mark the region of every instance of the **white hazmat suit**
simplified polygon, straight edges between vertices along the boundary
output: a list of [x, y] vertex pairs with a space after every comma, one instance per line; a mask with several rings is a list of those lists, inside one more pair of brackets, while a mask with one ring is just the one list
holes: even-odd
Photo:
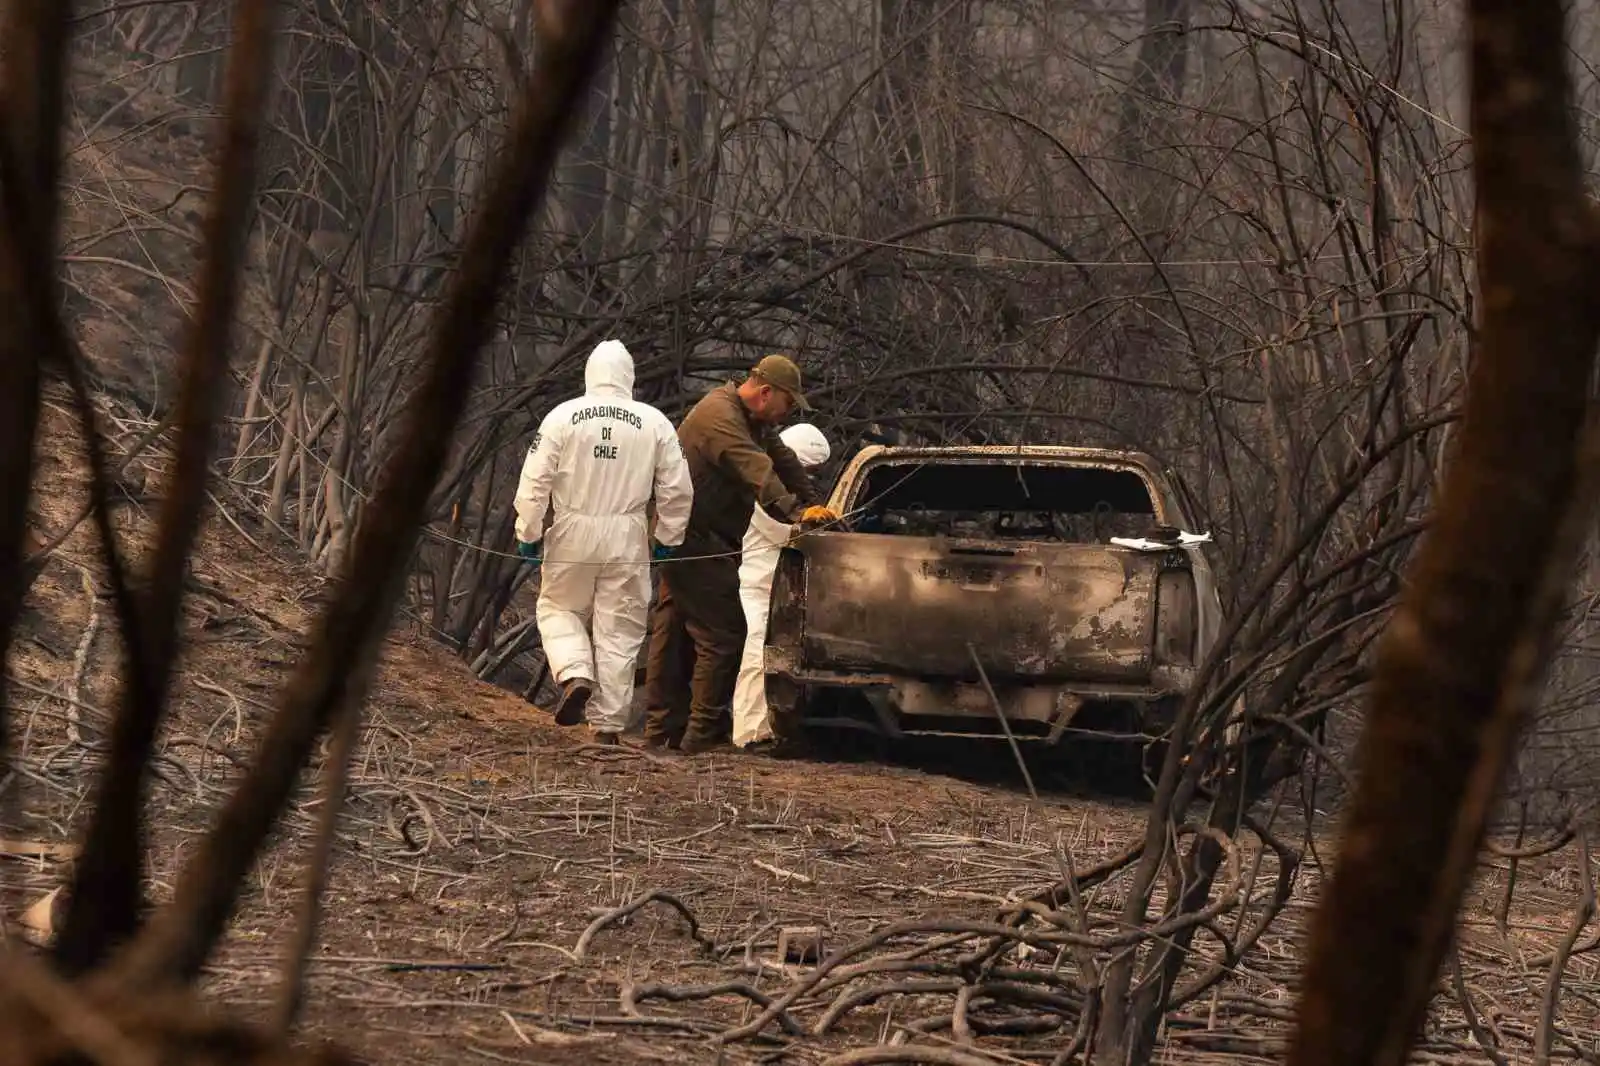
[[[765, 694], [764, 650], [767, 633], [772, 588], [781, 548], [791, 539], [794, 527], [772, 518], [758, 503], [743, 539], [739, 578], [740, 597], [747, 628], [732, 704], [732, 742], [740, 748], [774, 737]], [[799, 423], [781, 432], [780, 438], [809, 470], [826, 463], [832, 451], [824, 435], [813, 424]]]
[[541, 540], [547, 509], [555, 514], [542, 551], [542, 577], [536, 619], [552, 676], [561, 684], [581, 677], [595, 684], [587, 712], [588, 722], [597, 733], [621, 733], [629, 723], [637, 657], [645, 637], [651, 588], [647, 506], [654, 495], [656, 510], [655, 539], [669, 548], [682, 542], [692, 507], [693, 485], [673, 426], [661, 411], [633, 399], [634, 363], [622, 342], [608, 339], [593, 349], [586, 366], [584, 396], [558, 404], [543, 421], [525, 459], [515, 503], [517, 539], [530, 543]]

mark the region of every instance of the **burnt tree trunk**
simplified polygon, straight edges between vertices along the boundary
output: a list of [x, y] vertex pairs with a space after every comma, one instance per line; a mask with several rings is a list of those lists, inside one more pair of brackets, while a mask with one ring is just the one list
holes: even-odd
[[1369, 717], [1358, 749], [1359, 785], [1348, 810], [1336, 870], [1314, 921], [1298, 1023], [1289, 1061], [1295, 1066], [1404, 1062], [1422, 1022], [1496, 791], [1539, 690], [1566, 585], [1582, 538], [1593, 486], [1595, 433], [1584, 433], [1600, 310], [1592, 294], [1600, 272], [1600, 222], [1585, 190], [1570, 105], [1560, 0], [1473, 0], [1470, 10], [1472, 130], [1479, 201], [1478, 268], [1483, 310], [1457, 454], [1445, 475], [1430, 533], [1419, 550], [1406, 590], [1380, 647]]

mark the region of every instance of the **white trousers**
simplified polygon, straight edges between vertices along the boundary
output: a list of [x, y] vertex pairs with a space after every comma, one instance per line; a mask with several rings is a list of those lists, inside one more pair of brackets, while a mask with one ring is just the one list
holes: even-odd
[[536, 617], [542, 643], [554, 679], [560, 684], [578, 677], [594, 682], [596, 690], [587, 707], [587, 721], [596, 731], [621, 732], [630, 724], [636, 662], [646, 635], [650, 586], [647, 525], [644, 514], [611, 516], [573, 515], [557, 519], [545, 539]]
[[743, 540], [739, 579], [739, 594], [746, 621], [747, 631], [732, 703], [732, 742], [741, 748], [773, 737], [769, 708], [765, 696], [764, 650], [767, 634], [773, 584], [782, 546], [789, 541], [794, 528], [771, 517], [758, 505]]

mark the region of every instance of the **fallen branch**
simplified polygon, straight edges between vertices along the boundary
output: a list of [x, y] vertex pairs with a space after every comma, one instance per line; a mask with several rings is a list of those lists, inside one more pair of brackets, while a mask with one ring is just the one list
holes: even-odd
[[[637, 1004], [642, 1000], [657, 999], [675, 1003], [699, 1001], [725, 995], [738, 995], [764, 1008], [771, 1006], [772, 998], [745, 982], [729, 981], [717, 984], [698, 986], [674, 986], [656, 983], [635, 986], [626, 982], [621, 988], [620, 1000], [624, 1014], [639, 1015]], [[801, 1036], [806, 1034], [806, 1028], [786, 1012], [779, 1012], [778, 1019], [781, 1026], [792, 1035]]]
[[[841, 948], [803, 976], [759, 1016], [714, 1038], [718, 1044], [732, 1043], [756, 1035], [778, 1015], [807, 994], [868, 973], [910, 969], [936, 973], [935, 964], [913, 962], [916, 955], [937, 949], [926, 944], [908, 956], [845, 967], [846, 962], [899, 937], [937, 933], [955, 934], [955, 939], [938, 943], [937, 948], [951, 947], [962, 940], [982, 937], [992, 942], [964, 960], [973, 964], [996, 954], [996, 945], [1023, 944], [1053, 953], [1073, 944], [1085, 944], [1104, 949], [1131, 946], [1161, 934], [1162, 927], [1118, 931], [1101, 936], [1086, 936], [1063, 929], [1033, 932], [1010, 925], [954, 919], [905, 921], [888, 925], [856, 943]], [[1182, 916], [1167, 925], [1179, 929], [1192, 923], [1192, 916]], [[1238, 882], [1236, 858], [1229, 860], [1235, 886]], [[1006, 976], [1012, 979], [1028, 976], [1025, 971], [1007, 971]], [[1234, 854], [1230, 844], [1224, 845], [1230, 857]]]
[[959, 992], [967, 984], [958, 977], [939, 979], [903, 981], [891, 984], [870, 986], [838, 997], [811, 1029], [811, 1035], [820, 1037], [825, 1035], [847, 1014], [859, 1007], [869, 1005], [889, 996], [898, 995], [918, 995]]
[[678, 911], [688, 923], [690, 936], [699, 943], [708, 954], [714, 954], [716, 950], [715, 942], [701, 933], [698, 921], [690, 908], [674, 895], [660, 890], [653, 890], [596, 918], [581, 934], [572, 954], [576, 961], [584, 959], [593, 940], [601, 931], [633, 914], [652, 902], [662, 903]]
[[[1070, 879], [1060, 880], [1026, 898], [1023, 902], [1042, 905], [1051, 909], [1057, 909], [1065, 902], [1070, 903], [1075, 893], [1089, 890], [1108, 880], [1140, 858], [1145, 847], [1142, 839], [1134, 842], [1120, 852], [1076, 874]], [[1027, 911], [1020, 904], [1002, 913], [1001, 920], [1010, 922], [1023, 921], [1028, 917]]]
[[882, 1046], [855, 1050], [824, 1060], [823, 1066], [859, 1066], [863, 1064], [925, 1064], [929, 1066], [996, 1066], [1001, 1060], [967, 1051], [935, 1046]]
[[[1217, 898], [1199, 910], [1177, 914], [1153, 925], [1100, 936], [1071, 933], [1069, 942], [1097, 948], [1110, 948], [1129, 945], [1146, 940], [1167, 938], [1183, 930], [1210, 922], [1237, 904], [1242, 884], [1242, 872], [1233, 842], [1225, 833], [1210, 827], [1185, 826], [1177, 829], [1175, 835], [1195, 834], [1209, 838], [1222, 850], [1224, 858], [1224, 888]], [[1076, 916], [1026, 901], [1019, 908], [1022, 912], [1069, 931], [1078, 923]]]
[[1232, 942], [1224, 939], [1225, 956], [1173, 992], [1168, 1002], [1168, 1010], [1175, 1010], [1211, 988], [1232, 973], [1237, 960], [1250, 952], [1276, 921], [1292, 900], [1300, 861], [1300, 854], [1279, 839], [1253, 817], [1246, 816], [1244, 823], [1278, 858], [1278, 872], [1273, 895], [1261, 912], [1247, 928], [1237, 934]]

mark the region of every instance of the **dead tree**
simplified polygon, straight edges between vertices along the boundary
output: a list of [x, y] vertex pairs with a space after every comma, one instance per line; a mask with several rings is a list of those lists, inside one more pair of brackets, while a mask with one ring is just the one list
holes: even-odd
[[[13, 0], [5, 8], [6, 67], [0, 124], [0, 293], [13, 310], [0, 325], [0, 651], [8, 646], [22, 593], [23, 536], [41, 380], [47, 371], [65, 376], [76, 397], [91, 467], [94, 509], [124, 642], [122, 692], [52, 968], [12, 950], [0, 970], [0, 1060], [53, 1063], [77, 1056], [104, 1061], [284, 1061], [281, 1034], [258, 1035], [226, 1022], [206, 1022], [193, 1003], [193, 984], [229, 921], [242, 884], [323, 732], [355, 721], [434, 486], [444, 465], [503, 286], [530, 218], [542, 202], [570, 112], [597, 64], [619, 4], [550, 0], [536, 4], [540, 62], [530, 75], [430, 339], [417, 389], [334, 596], [317, 621], [308, 651], [285, 688], [252, 765], [180, 877], [172, 904], [146, 916], [143, 808], [153, 741], [163, 718], [181, 637], [182, 575], [200, 526], [217, 422], [223, 408], [228, 346], [254, 197], [255, 153], [269, 78], [275, 2], [240, 0], [235, 6], [223, 128], [196, 300], [182, 346], [176, 470], [162, 508], [156, 550], [146, 573], [129, 573], [108, 518], [108, 474], [85, 383], [84, 361], [60, 315], [54, 278], [61, 99], [73, 5], [65, 0]], [[286, 979], [291, 991], [281, 1021], [293, 1021], [300, 971], [314, 937], [315, 899], [306, 908]], [[342, 768], [335, 757], [327, 772], [337, 781]]]
[[1358, 754], [1361, 780], [1346, 817], [1336, 870], [1315, 920], [1291, 1061], [1296, 1066], [1405, 1062], [1425, 1014], [1498, 787], [1539, 693], [1562, 601], [1593, 508], [1600, 444], [1588, 403], [1600, 314], [1592, 293], [1600, 272], [1600, 221], [1585, 188], [1569, 98], [1562, 6], [1557, 0], [1475, 0], [1470, 4], [1472, 132], [1479, 203], [1477, 252], [1482, 314], [1458, 449], [1440, 491], [1433, 525], [1412, 567], [1409, 585], [1380, 648], [1371, 706]]

